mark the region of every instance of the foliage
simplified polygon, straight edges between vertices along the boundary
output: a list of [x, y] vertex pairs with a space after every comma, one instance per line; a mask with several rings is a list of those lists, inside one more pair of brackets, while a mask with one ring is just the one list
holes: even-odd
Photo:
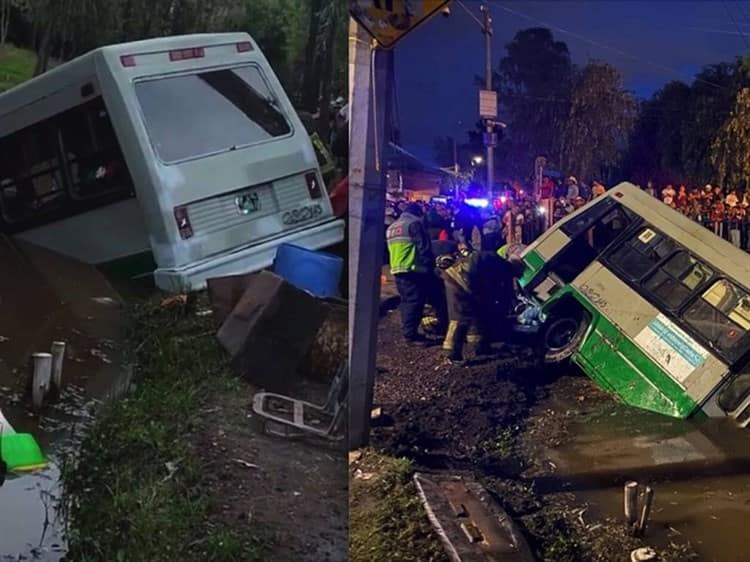
[[599, 178], [618, 164], [621, 148], [625, 146], [635, 118], [636, 105], [631, 95], [624, 90], [622, 78], [614, 67], [605, 63], [591, 62], [580, 71], [576, 72], [569, 112], [562, 128], [561, 151], [561, 163], [566, 172], [584, 178]]
[[258, 42], [293, 101], [300, 102], [303, 78], [311, 92], [312, 102], [307, 109], [313, 112], [317, 110], [320, 98], [327, 100], [346, 95], [346, 78], [347, 22], [346, 5], [343, 0], [320, 2], [316, 11], [308, 0], [0, 0], [0, 40], [6, 33], [17, 46], [32, 49], [37, 55], [35, 74], [45, 73], [53, 59], [66, 61], [101, 45], [164, 36], [205, 32], [248, 31]]
[[520, 30], [506, 47], [507, 55], [500, 61], [498, 79], [499, 102], [504, 109], [512, 147], [507, 159], [516, 175], [525, 176], [531, 173], [536, 156], [545, 156], [552, 160], [556, 159], [559, 145], [559, 133], [569, 112], [570, 89], [573, 79], [573, 67], [567, 45], [563, 42], [555, 40], [550, 30], [543, 28]]
[[639, 115], [631, 138], [624, 168], [625, 174], [640, 182], [652, 180], [660, 184], [683, 182], [701, 184], [715, 181], [716, 172], [711, 160], [711, 147], [719, 129], [728, 117], [740, 88], [749, 85], [745, 60], [738, 60], [706, 66], [697, 75], [690, 86], [680, 82], [671, 82], [655, 93], [652, 98], [641, 103]]
[[750, 173], [750, 88], [743, 88], [737, 96], [734, 108], [729, 117], [721, 126], [711, 146], [711, 160], [717, 172], [717, 179], [721, 185], [746, 186]]
[[34, 53], [24, 49], [20, 49], [7, 44], [0, 47], [0, 92], [7, 90], [24, 81], [32, 77], [36, 60]]
[[236, 391], [237, 380], [228, 370], [216, 344], [208, 335], [213, 333], [210, 319], [188, 315], [179, 307], [164, 308], [153, 303], [138, 306], [134, 312], [134, 329], [127, 348], [133, 351], [133, 391], [121, 400], [110, 402], [101, 407], [94, 426], [85, 438], [77, 461], [68, 460], [63, 466], [63, 482], [68, 525], [69, 556], [71, 560], [94, 561], [103, 560], [136, 562], [262, 560], [262, 541], [260, 529], [249, 527], [231, 529], [211, 518], [208, 483], [191, 443], [190, 435], [200, 424], [200, 405], [215, 392]]

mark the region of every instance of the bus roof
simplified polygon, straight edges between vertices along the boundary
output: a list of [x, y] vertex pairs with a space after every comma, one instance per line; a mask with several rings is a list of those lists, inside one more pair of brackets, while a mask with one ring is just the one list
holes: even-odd
[[673, 209], [631, 183], [624, 182], [606, 191], [606, 196], [613, 198], [649, 222], [692, 252], [696, 256], [750, 290], [750, 255], [746, 252], [720, 237], [700, 224]]
[[16, 86], [0, 95], [0, 119], [3, 116], [67, 86], [90, 78], [96, 74], [96, 60], [102, 57], [109, 61], [117, 60], [121, 56], [195, 47], [218, 45], [251, 41], [255, 49], [259, 48], [246, 32], [228, 33], [196, 34], [156, 38], [99, 47]]

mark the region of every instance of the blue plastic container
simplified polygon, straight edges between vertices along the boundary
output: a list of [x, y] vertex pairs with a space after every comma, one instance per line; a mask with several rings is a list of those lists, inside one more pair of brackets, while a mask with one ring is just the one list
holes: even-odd
[[343, 258], [324, 252], [315, 251], [291, 244], [282, 244], [278, 247], [273, 269], [274, 273], [285, 279], [289, 283], [318, 297], [325, 298], [338, 296], [339, 284], [343, 268]]

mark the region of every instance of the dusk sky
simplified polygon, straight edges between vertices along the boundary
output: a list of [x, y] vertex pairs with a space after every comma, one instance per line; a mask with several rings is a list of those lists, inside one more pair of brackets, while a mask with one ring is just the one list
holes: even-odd
[[[627, 87], [639, 97], [648, 97], [667, 82], [675, 79], [691, 83], [694, 75], [704, 65], [731, 60], [736, 56], [750, 53], [750, 2], [709, 1], [693, 2], [663, 0], [645, 1], [526, 1], [490, 0], [490, 10], [494, 18], [493, 69], [505, 54], [505, 46], [519, 30], [531, 27], [550, 27], [555, 38], [568, 44], [574, 64], [584, 64], [590, 59], [603, 60], [617, 67], [623, 76]], [[478, 25], [457, 5], [452, 5], [450, 17], [436, 16], [398, 43], [395, 49], [395, 64], [398, 110], [404, 146], [426, 160], [434, 161], [433, 145], [435, 137], [456, 135], [461, 143], [466, 140], [465, 131], [472, 127], [477, 118], [477, 87], [472, 83], [475, 75], [484, 75], [485, 61], [484, 38]], [[479, 0], [464, 0], [464, 4], [479, 16]]]

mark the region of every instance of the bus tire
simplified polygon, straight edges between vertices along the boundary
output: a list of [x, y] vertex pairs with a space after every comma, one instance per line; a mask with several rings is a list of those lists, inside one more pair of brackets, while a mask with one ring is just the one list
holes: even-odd
[[566, 307], [565, 310], [555, 311], [548, 317], [542, 332], [542, 342], [545, 363], [560, 363], [570, 358], [578, 349], [585, 335], [590, 323], [590, 316], [581, 308], [576, 309]]

